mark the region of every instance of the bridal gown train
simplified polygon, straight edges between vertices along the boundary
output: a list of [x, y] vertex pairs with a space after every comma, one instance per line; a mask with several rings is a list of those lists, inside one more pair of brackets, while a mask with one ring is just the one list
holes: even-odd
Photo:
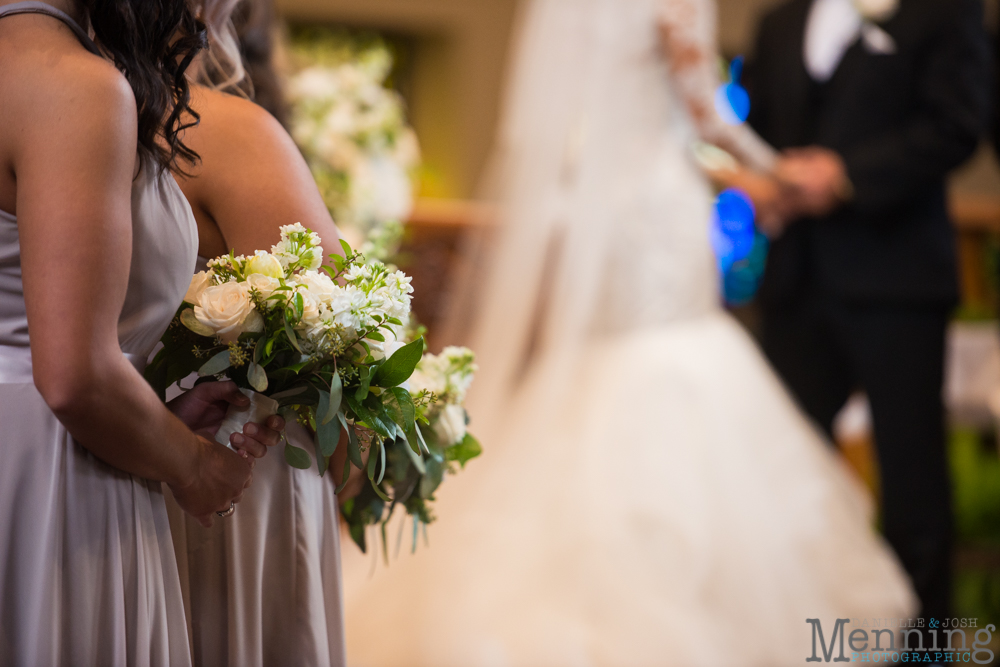
[[[586, 667], [590, 666], [773, 667], [802, 664], [811, 653], [811, 618], [820, 618], [829, 631], [836, 618], [908, 617], [916, 604], [904, 571], [872, 526], [871, 501], [815, 427], [804, 418], [746, 333], [720, 308], [715, 264], [708, 240], [712, 193], [688, 157], [693, 113], [713, 113], [714, 6], [703, 0], [534, 0], [526, 5], [494, 172], [503, 225], [473, 342], [482, 363], [470, 400], [471, 428], [484, 442], [484, 455], [441, 486], [427, 545], [369, 573], [372, 559], [345, 553], [348, 660], [355, 667]], [[728, 145], [746, 148], [745, 162], [766, 163], [769, 156], [747, 129], [734, 129]], [[685, 62], [667, 64], [661, 55], [659, 27], [668, 23]]]
[[[191, 664], [178, 575], [160, 482], [141, 479], [104, 464], [76, 443], [52, 412], [34, 386], [20, 262], [17, 219], [0, 210], [0, 534], [0, 665], [43, 667], [95, 665], [171, 667]], [[195, 262], [197, 243], [195, 222], [191, 210], [172, 177], [144, 164], [132, 190], [133, 244], [128, 289], [117, 329], [122, 350], [139, 370], [172, 318], [186, 291]], [[20, 3], [0, 8], [0, 17], [31, 7], [69, 23], [92, 52], [99, 52], [67, 16], [42, 3]]]

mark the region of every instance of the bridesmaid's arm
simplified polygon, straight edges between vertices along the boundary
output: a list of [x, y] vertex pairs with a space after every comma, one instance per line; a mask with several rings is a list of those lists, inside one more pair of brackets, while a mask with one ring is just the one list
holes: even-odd
[[183, 508], [206, 521], [213, 511], [226, 509], [250, 480], [250, 465], [234, 453], [196, 435], [171, 414], [121, 352], [116, 330], [127, 287], [131, 255], [131, 189], [136, 163], [137, 126], [135, 100], [124, 78], [109, 64], [86, 53], [58, 58], [58, 65], [38, 64], [38, 72], [27, 71], [5, 98], [4, 116], [11, 140], [12, 170], [16, 177], [16, 204], [24, 293], [28, 319], [35, 385], [49, 407], [81, 445], [109, 464], [140, 477], [167, 482], [177, 493]]

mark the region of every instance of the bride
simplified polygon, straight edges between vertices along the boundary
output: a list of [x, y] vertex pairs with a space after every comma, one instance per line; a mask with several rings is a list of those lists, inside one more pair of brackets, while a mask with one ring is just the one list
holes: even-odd
[[723, 125], [712, 106], [716, 83], [715, 8], [708, 0], [535, 0], [526, 6], [493, 176], [503, 224], [472, 340], [483, 361], [470, 412], [487, 453], [442, 487], [429, 545], [368, 577], [361, 559], [345, 559], [348, 656], [358, 666], [558, 666], [581, 665], [773, 666], [798, 664], [811, 655], [811, 619], [820, 619], [830, 636], [835, 619], [905, 618], [915, 607], [910, 586], [896, 559], [872, 528], [869, 500], [813, 425], [802, 416], [744, 331], [720, 308], [714, 259], [708, 241], [712, 193], [688, 155], [695, 137], [722, 147], [759, 172], [772, 169], [775, 154], [747, 129]]

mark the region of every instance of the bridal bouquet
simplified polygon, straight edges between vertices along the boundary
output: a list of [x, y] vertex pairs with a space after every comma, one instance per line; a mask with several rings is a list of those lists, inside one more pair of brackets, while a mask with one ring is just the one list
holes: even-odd
[[[147, 369], [147, 378], [163, 397], [167, 387], [196, 371], [201, 376], [233, 380], [271, 415], [279, 411], [315, 429], [315, 456], [322, 475], [343, 436], [348, 455], [340, 487], [347, 483], [351, 464], [366, 471], [374, 493], [385, 502], [390, 500], [380, 486], [387, 474], [390, 452], [402, 450], [420, 468], [433, 455], [418, 423], [418, 406], [426, 411], [432, 398], [425, 396], [416, 401], [405, 385], [424, 353], [422, 338], [404, 344], [396, 339], [409, 315], [412, 288], [408, 277], [377, 262], [368, 263], [343, 242], [344, 256], [331, 255], [335, 268], [322, 266], [323, 252], [317, 235], [299, 224], [281, 227], [281, 241], [268, 252], [258, 251], [251, 257], [228, 255], [209, 261], [207, 270], [195, 275], [181, 307], [162, 340], [164, 346]], [[286, 442], [284, 453], [288, 464], [300, 468], [311, 467], [309, 453]]]
[[415, 133], [406, 123], [403, 101], [399, 94], [384, 85], [393, 61], [385, 45], [376, 45], [357, 51], [352, 49], [310, 54], [321, 62], [305, 68], [289, 80], [288, 91], [292, 107], [292, 134], [305, 155], [322, 194], [335, 219], [361, 246], [361, 251], [369, 257], [385, 260], [396, 252], [402, 232], [402, 223], [412, 210], [412, 188], [409, 175], [419, 161], [419, 149]]
[[[456, 473], [456, 462], [460, 468], [483, 451], [480, 444], [467, 430], [468, 417], [463, 406], [466, 393], [477, 370], [472, 352], [466, 348], [448, 347], [439, 355], [424, 354], [408, 382], [415, 402], [418, 421], [429, 425], [424, 440], [429, 453], [422, 459], [416, 458], [405, 442], [399, 441], [388, 450], [389, 473], [381, 482], [381, 494], [377, 487], [365, 488], [358, 497], [345, 503], [343, 513], [352, 537], [362, 551], [366, 551], [365, 532], [369, 525], [380, 525], [385, 558], [388, 562], [386, 528], [396, 506], [401, 505], [412, 518], [412, 549], [416, 547], [418, 530], [434, 521], [429, 505], [445, 474]], [[384, 498], [392, 494], [393, 500], [386, 512]], [[396, 546], [401, 542], [403, 523], [400, 523], [400, 537]]]

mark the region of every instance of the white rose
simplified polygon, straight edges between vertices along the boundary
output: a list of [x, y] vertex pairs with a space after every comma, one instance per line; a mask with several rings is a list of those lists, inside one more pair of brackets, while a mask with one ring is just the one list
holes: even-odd
[[251, 275], [257, 274], [274, 278], [280, 278], [284, 277], [284, 270], [279, 260], [269, 253], [264, 251], [257, 251], [254, 256], [250, 258], [246, 265], [246, 273]]
[[319, 302], [327, 302], [331, 300], [336, 292], [341, 289], [327, 274], [316, 271], [307, 271], [300, 275], [298, 279], [299, 285], [307, 291]]
[[253, 273], [247, 276], [246, 284], [248, 288], [257, 290], [263, 299], [270, 297], [281, 284], [279, 279], [260, 273]]
[[895, 14], [899, 6], [899, 0], [853, 0], [855, 8], [864, 19], [878, 23], [883, 22]]
[[259, 313], [255, 310], [245, 283], [229, 282], [221, 285], [206, 288], [194, 310], [195, 317], [200, 323], [212, 329], [223, 342], [228, 344], [238, 339], [239, 335], [245, 331], [258, 332], [262, 330], [263, 321]]
[[192, 279], [183, 301], [194, 305], [198, 304], [202, 294], [208, 287], [212, 285], [213, 273], [206, 271], [202, 271], [195, 274]]
[[458, 443], [465, 437], [466, 431], [465, 411], [463, 407], [459, 405], [446, 405], [440, 413], [433, 427], [439, 439], [444, 446], [450, 446]]

